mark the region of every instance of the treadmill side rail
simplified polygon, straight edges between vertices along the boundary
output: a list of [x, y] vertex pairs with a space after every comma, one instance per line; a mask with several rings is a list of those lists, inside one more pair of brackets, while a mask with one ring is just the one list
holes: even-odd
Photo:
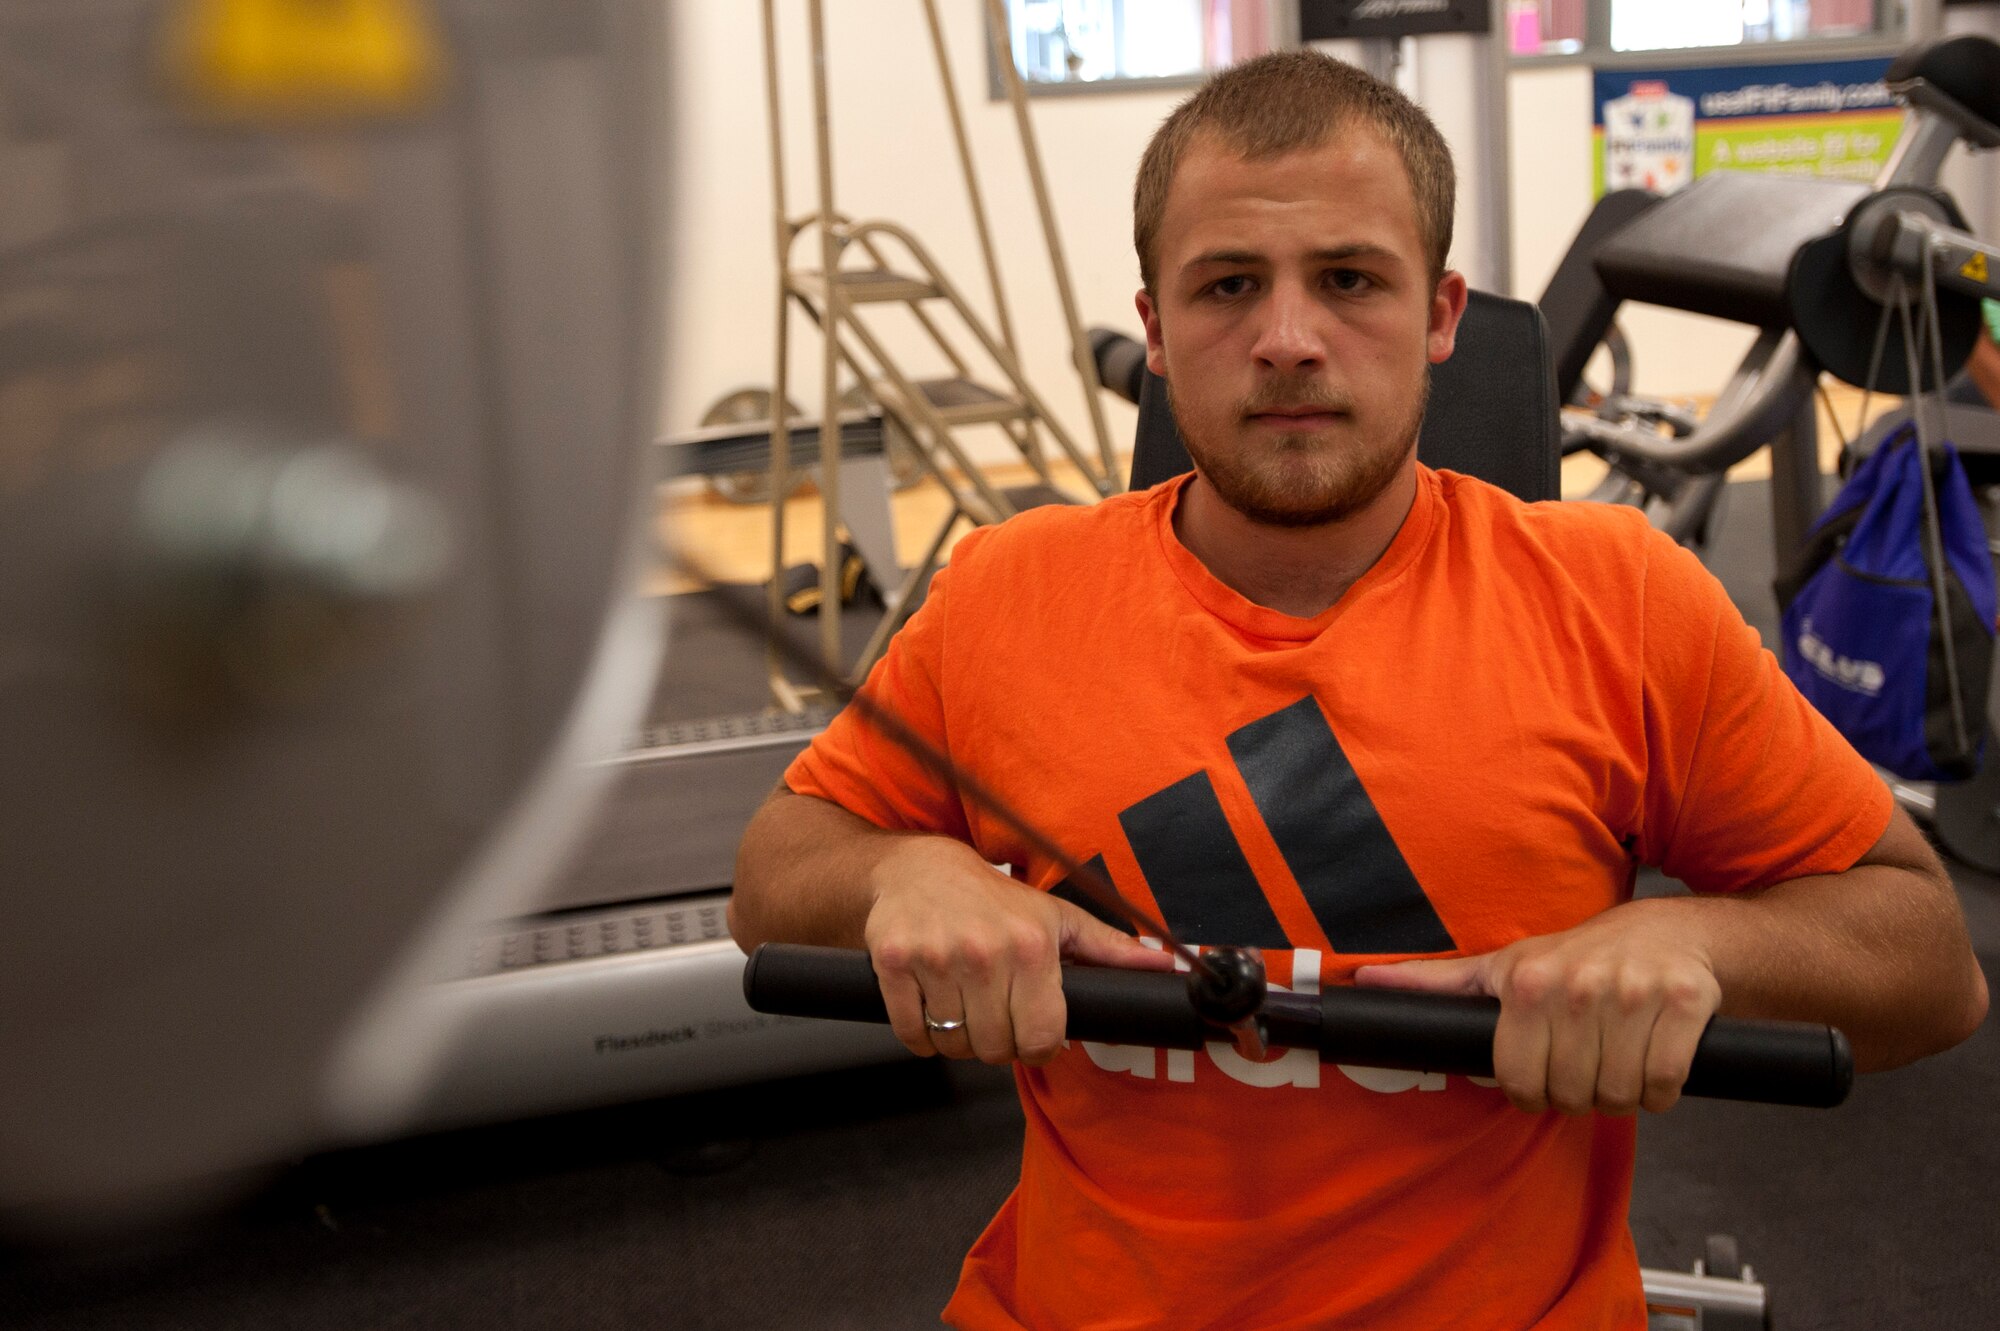
[[450, 1005], [459, 1038], [440, 1061], [437, 1081], [409, 1128], [413, 1133], [542, 1115], [908, 1057], [887, 1028], [766, 1015], [751, 1011], [742, 995], [743, 955], [727, 937], [535, 965], [435, 985], [433, 1001]]

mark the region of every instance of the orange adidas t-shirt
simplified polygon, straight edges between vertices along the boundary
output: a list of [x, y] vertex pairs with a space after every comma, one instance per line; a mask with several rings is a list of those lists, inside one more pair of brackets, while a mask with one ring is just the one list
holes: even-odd
[[[1082, 861], [1098, 858], [1123, 894], [1154, 909], [1189, 942], [1262, 945], [1273, 981], [1302, 989], [1346, 982], [1363, 961], [1492, 951], [1519, 938], [1564, 930], [1629, 897], [1636, 861], [1655, 864], [1701, 891], [1730, 891], [1850, 866], [1886, 829], [1891, 797], [1872, 771], [1793, 690], [1705, 569], [1627, 508], [1522, 502], [1471, 478], [1423, 469], [1413, 510], [1381, 560], [1326, 613], [1306, 621], [1252, 604], [1214, 578], [1174, 536], [1170, 517], [1186, 479], [1081, 509], [1039, 509], [967, 537], [866, 687]], [[1646, 1316], [1627, 1218], [1635, 1121], [1518, 1112], [1497, 1089], [1455, 1076], [1332, 1066], [1296, 1050], [1253, 1064], [1222, 1044], [1199, 1052], [1073, 1043], [1044, 1069], [1016, 1068], [1027, 1124], [1020, 1183], [970, 1253], [944, 1320], [964, 1328], [1546, 1328], [1643, 1331]], [[848, 709], [788, 771], [788, 784], [886, 826], [958, 836], [1035, 888], [1057, 888], [1057, 872]]]

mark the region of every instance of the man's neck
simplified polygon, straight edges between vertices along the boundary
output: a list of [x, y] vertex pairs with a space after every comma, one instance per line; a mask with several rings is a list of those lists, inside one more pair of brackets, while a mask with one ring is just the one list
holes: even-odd
[[1230, 506], [1198, 475], [1183, 492], [1172, 521], [1179, 541], [1219, 580], [1255, 604], [1301, 618], [1312, 618], [1327, 610], [1378, 561], [1393, 541], [1415, 500], [1417, 479], [1414, 461], [1403, 467], [1383, 492], [1363, 509], [1339, 521], [1312, 527], [1284, 527], [1255, 522]]

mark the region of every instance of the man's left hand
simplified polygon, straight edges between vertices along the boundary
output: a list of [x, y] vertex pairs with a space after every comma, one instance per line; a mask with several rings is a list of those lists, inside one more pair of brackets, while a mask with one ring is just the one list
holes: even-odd
[[1494, 1046], [1495, 1077], [1513, 1105], [1530, 1112], [1631, 1114], [1641, 1107], [1661, 1113], [1677, 1101], [1701, 1034], [1720, 1004], [1721, 992], [1701, 929], [1674, 901], [1627, 902], [1560, 934], [1528, 938], [1486, 955], [1361, 967], [1355, 981], [1364, 987], [1498, 997], [1502, 1005]]

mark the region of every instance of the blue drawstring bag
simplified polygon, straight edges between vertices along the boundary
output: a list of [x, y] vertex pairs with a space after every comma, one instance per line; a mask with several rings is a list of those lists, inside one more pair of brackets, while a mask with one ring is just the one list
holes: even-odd
[[1929, 556], [1934, 547], [1926, 523], [1922, 453], [1912, 423], [1904, 423], [1858, 468], [1813, 529], [1797, 563], [1775, 584], [1783, 611], [1782, 658], [1785, 671], [1804, 695], [1871, 762], [1908, 779], [1955, 780], [1972, 776], [1980, 766], [1996, 615], [1995, 578], [1984, 525], [1955, 449], [1946, 443], [1932, 448], [1932, 475], [1945, 566], [1940, 580]]

